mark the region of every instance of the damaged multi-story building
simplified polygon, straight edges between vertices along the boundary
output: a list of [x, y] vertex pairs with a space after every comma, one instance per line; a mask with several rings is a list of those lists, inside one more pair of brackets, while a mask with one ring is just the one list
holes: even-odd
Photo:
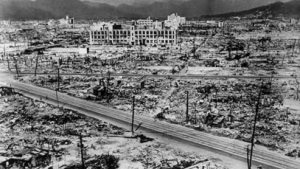
[[90, 27], [90, 44], [117, 44], [138, 45], [151, 45], [149, 46], [158, 45], [176, 45], [178, 42], [178, 27], [171, 24], [166, 26], [165, 22], [160, 22], [156, 20], [154, 22], [150, 17], [145, 20], [139, 19], [141, 20], [134, 21], [129, 25], [121, 24], [110, 22], [104, 22], [96, 24]]

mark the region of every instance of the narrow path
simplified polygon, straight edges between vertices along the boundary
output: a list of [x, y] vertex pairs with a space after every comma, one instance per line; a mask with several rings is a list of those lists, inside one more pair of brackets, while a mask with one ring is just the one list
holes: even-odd
[[165, 93], [163, 96], [163, 97], [157, 106], [157, 108], [155, 112], [154, 111], [154, 116], [160, 113], [165, 106], [168, 105], [169, 105], [168, 100], [171, 96], [172, 94], [176, 89], [173, 85], [174, 84], [179, 80], [180, 80], [182, 75], [186, 75], [187, 69], [187, 67], [183, 68], [185, 69], [180, 70], [179, 75], [181, 76], [176, 78], [170, 83], [172, 84], [171, 88], [166, 92]]

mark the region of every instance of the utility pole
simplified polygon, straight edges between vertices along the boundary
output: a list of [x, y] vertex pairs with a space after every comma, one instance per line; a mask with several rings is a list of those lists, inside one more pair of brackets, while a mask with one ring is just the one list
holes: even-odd
[[109, 103], [109, 88], [110, 84], [109, 86], [110, 80], [110, 74], [111, 74], [109, 70], [108, 69], [108, 73], [107, 84], [106, 95], [107, 99], [107, 103]]
[[293, 61], [294, 52], [297, 39], [295, 39], [294, 42], [292, 49], [292, 56], [291, 57]]
[[8, 56], [10, 55], [7, 55], [7, 59], [8, 69], [11, 73], [10, 65], [10, 61]]
[[57, 90], [59, 90], [60, 86], [60, 80], [59, 77], [60, 79], [59, 69], [60, 69], [58, 64], [58, 72], [57, 85]]
[[61, 56], [58, 60], [58, 77], [57, 82], [58, 92], [60, 89], [60, 67], [62, 64], [62, 59]]
[[195, 59], [196, 49], [195, 44], [196, 38], [196, 36], [193, 41], [193, 56]]
[[133, 98], [132, 107], [132, 128], [131, 129], [133, 135], [134, 133], [134, 116], [135, 102], [135, 96], [133, 96], [132, 100]]
[[58, 89], [54, 90], [56, 91], [56, 96], [58, 107], [59, 109], [59, 105], [58, 94]]
[[[10, 66], [9, 55], [8, 54], [6, 58], [7, 58], [8, 69], [10, 73], [11, 71]], [[6, 55], [6, 49], [4, 44], [4, 59]]]
[[188, 114], [189, 110], [189, 105], [188, 107], [189, 103], [189, 91], [187, 91], [187, 96], [186, 109], [186, 123], [188, 123], [189, 119], [189, 112]]
[[258, 117], [259, 110], [260, 106], [260, 101], [262, 93], [262, 87], [263, 83], [262, 82], [258, 96], [256, 105], [255, 110], [255, 114], [253, 128], [251, 142], [250, 153], [248, 147], [247, 149], [247, 157], [248, 169], [251, 169], [252, 165], [253, 150], [254, 146], [256, 126], [257, 121]]
[[80, 142], [81, 155], [82, 169], [85, 169], [84, 158], [84, 153], [83, 155], [84, 151], [83, 149], [84, 149], [82, 137], [82, 136], [81, 132], [79, 136]]
[[215, 87], [216, 97], [216, 102], [215, 100], [216, 106], [215, 105], [216, 109], [218, 105], [218, 89], [219, 88]]
[[3, 51], [3, 61], [4, 61], [6, 53], [5, 49], [5, 45], [4, 44]]

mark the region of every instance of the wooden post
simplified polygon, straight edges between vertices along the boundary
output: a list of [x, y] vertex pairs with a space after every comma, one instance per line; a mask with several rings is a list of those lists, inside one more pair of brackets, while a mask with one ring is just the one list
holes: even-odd
[[132, 126], [131, 131], [132, 129], [132, 134], [134, 134], [134, 116], [135, 102], [135, 96], [133, 96], [132, 109]]
[[262, 93], [262, 88], [261, 86], [257, 100], [255, 112], [255, 115], [253, 128], [251, 141], [250, 154], [248, 160], [248, 169], [251, 169], [252, 165], [253, 150], [255, 142], [254, 143], [255, 139], [256, 124], [257, 122], [258, 116], [260, 104], [260, 101]]
[[7, 59], [8, 69], [11, 73], [10, 64], [10, 63], [8, 55], [7, 54]]
[[189, 119], [189, 105], [188, 107], [189, 103], [189, 91], [187, 91], [187, 96], [186, 109], [186, 123], [188, 123]]
[[107, 85], [106, 91], [107, 103], [109, 103], [109, 88], [110, 84], [109, 86], [110, 80], [110, 71], [108, 71]]
[[81, 132], [79, 136], [80, 142], [81, 155], [82, 169], [85, 169], [84, 158], [84, 153], [83, 155], [84, 151], [83, 149], [84, 149], [82, 137], [82, 136]]
[[58, 66], [58, 73], [57, 86], [57, 90], [59, 91], [60, 86], [60, 82], [59, 77], [60, 79], [60, 75], [59, 72], [60, 74], [59, 69], [59, 64]]
[[57, 90], [55, 90], [56, 92], [56, 96], [58, 107], [59, 109], [59, 103]]

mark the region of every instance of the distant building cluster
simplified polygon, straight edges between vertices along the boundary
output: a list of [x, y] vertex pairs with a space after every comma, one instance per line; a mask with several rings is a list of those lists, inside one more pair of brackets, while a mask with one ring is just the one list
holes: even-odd
[[69, 18], [69, 16], [65, 16], [67, 17], [59, 20], [60, 24], [66, 24], [64, 25], [70, 24], [74, 24], [74, 18]]
[[153, 26], [153, 20], [149, 17], [146, 19], [140, 19], [136, 21], [136, 25], [139, 26], [149, 26], [149, 27]]
[[169, 27], [176, 28], [178, 29], [180, 25], [184, 24], [186, 23], [186, 19], [185, 17], [181, 17], [177, 15], [179, 14], [171, 14], [173, 15], [169, 15], [167, 19], [164, 23], [165, 23], [165, 26]]
[[189, 26], [204, 27], [212, 27], [219, 28], [224, 27], [224, 22], [220, 21], [210, 20], [206, 20], [208, 21], [187, 21], [182, 25], [185, 26]]
[[140, 19], [129, 24], [129, 25], [110, 22], [104, 22], [91, 26], [90, 31], [90, 44], [118, 44], [141, 45], [176, 45], [178, 41], [177, 42], [178, 36], [178, 27], [186, 22], [185, 18], [181, 17], [176, 14], [171, 14], [166, 21], [162, 22], [152, 20], [150, 17], [146, 19]]
[[67, 18], [63, 18], [56, 21], [57, 20], [50, 20], [48, 21], [48, 25], [53, 25], [57, 24], [62, 25], [74, 25], [75, 23], [75, 19], [73, 18], [69, 18], [68, 14], [66, 17]]
[[0, 20], [0, 25], [7, 26], [11, 24], [11, 21], [7, 20]]

